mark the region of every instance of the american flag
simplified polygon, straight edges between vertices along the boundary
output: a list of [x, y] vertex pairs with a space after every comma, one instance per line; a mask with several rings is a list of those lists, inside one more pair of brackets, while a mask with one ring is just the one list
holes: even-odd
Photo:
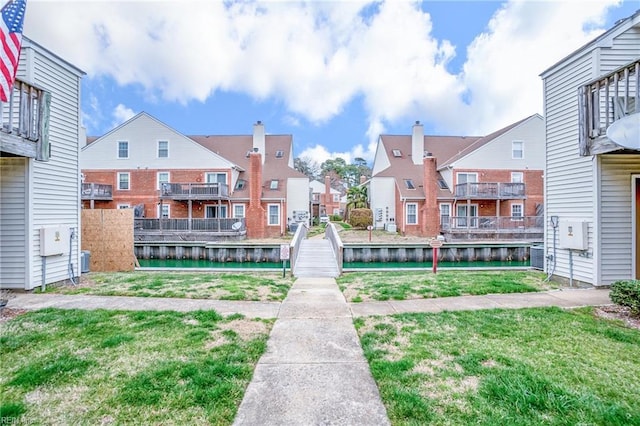
[[7, 102], [15, 79], [15, 75], [17, 70], [21, 44], [22, 34], [26, 5], [26, 0], [11, 0], [1, 9], [0, 28], [0, 39], [1, 43], [0, 54], [0, 101]]

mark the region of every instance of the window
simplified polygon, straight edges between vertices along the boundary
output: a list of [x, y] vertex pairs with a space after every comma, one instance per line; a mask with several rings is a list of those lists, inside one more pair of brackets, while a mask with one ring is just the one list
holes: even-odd
[[234, 204], [233, 207], [233, 217], [236, 218], [244, 218], [245, 216], [245, 205], [243, 204]]
[[205, 218], [226, 218], [227, 216], [227, 206], [225, 205], [205, 205]]
[[225, 184], [227, 180], [227, 175], [226, 173], [214, 172], [207, 172], [205, 178], [206, 176], [206, 183], [221, 183]]
[[118, 204], [117, 207], [117, 209], [127, 209], [131, 208], [130, 205], [131, 204]]
[[412, 180], [413, 179], [404, 179], [405, 184], [408, 190], [409, 189], [415, 189], [415, 186]]
[[339, 202], [340, 200], [340, 194], [333, 194], [332, 199], [333, 197], [333, 202]]
[[275, 156], [277, 158], [283, 158], [284, 154], [284, 151], [282, 150], [277, 150]]
[[320, 194], [318, 193], [313, 193], [312, 196], [312, 200], [315, 201], [319, 201], [319, 198]]
[[169, 182], [169, 176], [170, 176], [169, 172], [158, 172], [157, 175], [157, 185], [158, 185], [157, 189], [159, 190], [163, 188], [163, 184], [168, 184]]
[[168, 158], [169, 156], [169, 142], [167, 141], [158, 141], [158, 158]]
[[477, 217], [478, 213], [478, 204], [470, 204], [468, 209], [466, 204], [462, 205], [456, 205], [456, 212], [457, 216], [456, 221], [456, 227], [469, 227], [476, 228], [478, 219]]
[[246, 180], [242, 179], [238, 179], [236, 183], [236, 185], [235, 189], [238, 190], [243, 190], [246, 186]]
[[511, 207], [511, 217], [514, 218], [523, 218], [523, 205], [521, 204], [512, 204]]
[[406, 224], [410, 225], [414, 225], [418, 223], [417, 210], [417, 204], [415, 203], [407, 203], [406, 208]]
[[280, 223], [280, 206], [277, 204], [269, 204], [268, 207], [268, 225], [279, 225]]
[[163, 205], [159, 205], [158, 208], [159, 218], [169, 218], [170, 216], [170, 205], [166, 204], [161, 204]]
[[523, 172], [511, 172], [511, 183], [524, 183], [524, 179]]
[[439, 204], [440, 216], [440, 223], [442, 227], [448, 228], [450, 224], [451, 208], [451, 204], [447, 203], [441, 203]]
[[277, 190], [278, 188], [278, 180], [271, 180], [270, 185], [270, 189], [273, 190]]
[[512, 141], [512, 158], [515, 159], [524, 159], [524, 141]]
[[460, 172], [456, 174], [457, 178], [457, 183], [459, 184], [472, 183], [477, 183], [477, 173], [472, 173]]
[[397, 149], [393, 149], [392, 152], [393, 156], [396, 157], [401, 157], [402, 155], [401, 150]]
[[121, 190], [129, 190], [130, 188], [130, 173], [126, 172], [121, 172], [117, 174], [118, 178], [118, 189]]
[[441, 178], [438, 178], [437, 183], [440, 189], [445, 189], [443, 190], [449, 189], [447, 184], [445, 180]]
[[126, 141], [118, 141], [118, 158], [124, 159], [129, 158], [128, 142]]

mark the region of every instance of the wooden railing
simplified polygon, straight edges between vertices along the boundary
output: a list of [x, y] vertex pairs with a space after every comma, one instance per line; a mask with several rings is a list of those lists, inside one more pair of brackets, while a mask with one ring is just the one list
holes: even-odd
[[160, 191], [160, 197], [164, 199], [183, 200], [194, 199], [205, 200], [210, 199], [227, 198], [229, 195], [228, 185], [223, 183], [162, 183]]
[[612, 151], [621, 148], [604, 137], [609, 126], [618, 120], [628, 115], [640, 112], [640, 59], [631, 63], [584, 86], [579, 89], [579, 139], [580, 155], [585, 156]]
[[544, 231], [544, 220], [542, 216], [523, 216], [507, 217], [485, 216], [455, 217], [441, 216], [441, 229], [446, 232], [466, 232], [469, 230], [478, 231], [510, 233], [535, 233]]
[[91, 183], [82, 183], [82, 189], [81, 198], [84, 200], [113, 200], [112, 193], [112, 185]]
[[295, 232], [294, 236], [290, 244], [290, 266], [292, 271], [294, 270], [297, 260], [302, 240], [307, 239], [308, 228], [305, 223], [300, 223], [297, 228]]
[[343, 243], [333, 223], [328, 223], [325, 229], [325, 237], [330, 243], [337, 263], [338, 269], [338, 274], [341, 275], [342, 274], [344, 253], [344, 248]]
[[0, 109], [1, 132], [0, 151], [24, 157], [34, 158], [39, 161], [48, 161], [50, 156], [49, 133], [49, 123], [50, 93], [18, 79], [16, 79], [8, 101], [1, 104]]
[[199, 219], [178, 218], [148, 219], [144, 219], [134, 219], [134, 227], [136, 232], [143, 231], [168, 231], [191, 232], [241, 233], [246, 230], [245, 218], [215, 218]]
[[500, 199], [525, 198], [525, 183], [503, 183], [489, 182], [477, 183], [466, 183], [455, 185], [455, 198], [469, 198], [474, 199], [478, 198], [487, 199]]

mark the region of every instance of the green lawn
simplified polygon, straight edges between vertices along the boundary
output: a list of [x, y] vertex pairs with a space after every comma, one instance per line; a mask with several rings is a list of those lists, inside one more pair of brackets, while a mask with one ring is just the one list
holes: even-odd
[[618, 323], [595, 318], [591, 307], [567, 312], [555, 307], [517, 310], [492, 310], [399, 315], [356, 319], [356, 324], [365, 353], [393, 425], [463, 425], [467, 424], [500, 425], [640, 425], [640, 332]]
[[0, 415], [3, 424], [205, 424], [227, 425], [231, 424], [257, 362], [264, 351], [273, 321], [250, 320], [238, 315], [223, 318], [214, 311], [199, 311], [187, 313], [162, 312], [88, 311], [47, 309], [23, 314], [3, 324], [0, 330]]
[[168, 297], [202, 299], [262, 301], [282, 301], [293, 283], [293, 278], [289, 277], [282, 278], [281, 274], [268, 272], [256, 273], [219, 273], [197, 272], [155, 272], [137, 271], [124, 273], [93, 273], [83, 276], [83, 283], [77, 286], [47, 287], [48, 293], [106, 295], [149, 297]]
[[345, 295], [348, 302], [357, 302], [373, 300], [398, 300], [469, 295], [479, 295], [499, 293], [516, 293], [541, 291], [557, 287], [554, 283], [545, 282], [546, 275], [540, 272], [522, 271], [446, 271], [435, 274], [423, 271], [401, 271], [397, 272], [368, 272], [346, 273], [337, 279], [338, 284]]

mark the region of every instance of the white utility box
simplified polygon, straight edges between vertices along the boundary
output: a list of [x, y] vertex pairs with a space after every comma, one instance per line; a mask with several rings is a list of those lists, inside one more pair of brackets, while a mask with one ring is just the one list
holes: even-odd
[[40, 256], [51, 256], [55, 255], [68, 254], [69, 252], [70, 231], [68, 226], [52, 226], [40, 228]]
[[581, 220], [559, 220], [559, 247], [563, 249], [578, 250], [588, 250], [588, 222]]

